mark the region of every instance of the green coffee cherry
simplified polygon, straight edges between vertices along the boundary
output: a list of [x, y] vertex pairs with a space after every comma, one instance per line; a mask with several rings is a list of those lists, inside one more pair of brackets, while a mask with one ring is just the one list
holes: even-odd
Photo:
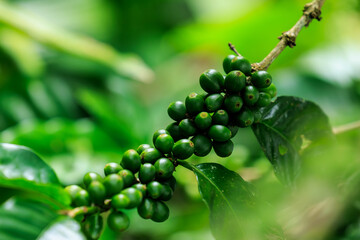
[[121, 177], [122, 177], [124, 185], [124, 188], [131, 186], [135, 181], [135, 177], [133, 173], [130, 170], [124, 169], [122, 170], [118, 173]]
[[135, 150], [131, 149], [125, 152], [122, 158], [121, 165], [124, 169], [127, 169], [135, 173], [140, 169], [141, 161], [140, 155]]
[[220, 109], [221, 108], [224, 101], [224, 97], [220, 94], [210, 94], [205, 100], [206, 109], [210, 112], [214, 112]]
[[203, 135], [195, 135], [191, 140], [194, 144], [194, 154], [197, 156], [201, 157], [205, 156], [209, 154], [212, 148], [212, 141], [207, 137]]
[[171, 103], [168, 108], [168, 114], [172, 119], [176, 121], [180, 121], [186, 117], [186, 108], [184, 103], [180, 101], [176, 101], [176, 102]]
[[213, 114], [212, 119], [212, 124], [217, 125], [227, 125], [229, 121], [229, 117], [228, 113], [224, 110], [218, 110]]
[[220, 125], [215, 125], [211, 126], [208, 132], [209, 137], [215, 141], [220, 142], [224, 142], [230, 139], [231, 137], [231, 132], [226, 126]]
[[115, 194], [119, 193], [124, 187], [124, 181], [122, 177], [118, 174], [112, 173], [114, 174], [110, 174], [104, 178], [103, 184], [106, 190], [106, 195], [109, 197], [113, 196]]
[[265, 92], [269, 94], [270, 94], [271, 98], [272, 98], [276, 97], [277, 93], [277, 89], [274, 83], [270, 83], [272, 84], [269, 87], [265, 88], [260, 88], [259, 91], [261, 92]]
[[123, 169], [118, 163], [110, 162], [112, 163], [107, 163], [104, 168], [104, 172], [105, 176], [107, 176], [111, 174], [117, 173], [121, 170]]
[[160, 195], [159, 200], [164, 201], [168, 201], [172, 198], [173, 194], [173, 191], [170, 186], [166, 185], [163, 185], [163, 190], [161, 196]]
[[172, 151], [174, 157], [183, 160], [189, 158], [194, 152], [194, 143], [187, 139], [181, 139], [174, 144]]
[[170, 134], [167, 130], [163, 129], [159, 129], [161, 130], [157, 130], [153, 135], [153, 137], [152, 141], [153, 139], [153, 143], [155, 146], [155, 142], [158, 137], [163, 134]]
[[214, 142], [213, 145], [215, 153], [220, 157], [224, 157], [223, 158], [230, 156], [233, 151], [234, 145], [232, 141], [230, 140], [223, 142]]
[[120, 194], [122, 194], [128, 197], [130, 201], [128, 205], [124, 208], [130, 209], [139, 206], [142, 201], [143, 197], [143, 195], [141, 191], [135, 188], [131, 187], [129, 188], [127, 188], [121, 191]]
[[121, 212], [113, 211], [109, 214], [107, 221], [107, 223], [110, 228], [111, 229], [116, 232], [122, 232], [124, 231], [129, 227], [130, 221], [127, 215]]
[[145, 219], [151, 219], [152, 215], [153, 216], [155, 209], [155, 201], [149, 198], [145, 198], [142, 203], [137, 208], [139, 216]]
[[271, 98], [270, 94], [264, 92], [260, 92], [259, 94], [259, 98], [257, 102], [256, 101], [256, 106], [259, 107], [259, 108], [268, 106], [271, 102]]
[[91, 182], [87, 189], [88, 192], [91, 199], [95, 204], [99, 205], [103, 205], [106, 195], [106, 189], [102, 183], [98, 181], [95, 181]]
[[162, 135], [158, 136], [154, 144], [156, 148], [164, 154], [169, 153], [172, 151], [173, 144], [174, 146], [174, 141], [172, 137], [168, 134], [160, 134]]
[[82, 190], [82, 188], [80, 186], [76, 185], [70, 185], [66, 187], [64, 188], [66, 189], [64, 189], [70, 197], [72, 202], [74, 201], [75, 197], [75, 196], [78, 192]]
[[221, 91], [221, 86], [223, 85], [224, 79], [221, 73], [213, 69], [208, 69], [210, 70], [206, 70], [200, 77], [200, 85], [204, 91], [208, 92], [209, 93], [217, 93]]
[[250, 126], [254, 121], [254, 115], [252, 111], [248, 109], [245, 109], [236, 115], [235, 116], [235, 122], [237, 126], [244, 128]]
[[147, 184], [147, 192], [149, 196], [153, 199], [157, 199], [162, 195], [163, 189], [164, 188], [162, 184], [157, 181], [153, 181]]
[[139, 173], [139, 180], [143, 183], [147, 183], [151, 181], [155, 178], [156, 170], [154, 166], [150, 163], [143, 163], [145, 164], [141, 165]]
[[259, 123], [262, 117], [261, 112], [258, 110], [253, 110], [254, 118], [254, 123]]
[[197, 131], [197, 129], [194, 122], [189, 119], [183, 119], [179, 124], [180, 130], [181, 128], [182, 134], [186, 137], [188, 137], [194, 135]]
[[240, 71], [230, 71], [232, 72], [228, 73], [225, 79], [225, 88], [228, 94], [229, 93], [240, 93], [242, 89], [246, 86], [246, 78], [244, 74]]
[[231, 70], [238, 70], [242, 72], [247, 76], [250, 76], [251, 74], [251, 70], [252, 68], [250, 62], [245, 58], [241, 56], [235, 56], [237, 57], [233, 58], [230, 64], [231, 68]]
[[146, 149], [147, 149], [152, 147], [148, 144], [141, 144], [137, 149], [137, 151], [139, 155]]
[[242, 94], [244, 102], [249, 106], [251, 106], [255, 104], [258, 101], [259, 97], [259, 91], [253, 86], [246, 86]]
[[162, 180], [167, 179], [171, 177], [173, 172], [174, 172], [175, 168], [174, 164], [167, 158], [161, 158], [157, 160], [154, 165], [156, 172], [156, 178]]
[[148, 148], [143, 151], [140, 156], [143, 163], [153, 163], [162, 156], [161, 152], [158, 150], [154, 148]]
[[230, 113], [235, 113], [240, 111], [243, 105], [243, 101], [241, 97], [237, 95], [227, 95], [224, 101], [224, 106], [226, 110]]
[[185, 105], [188, 113], [192, 115], [195, 115], [202, 111], [203, 111], [205, 102], [203, 96], [194, 92], [190, 94], [189, 94], [186, 99], [185, 101]]
[[140, 191], [141, 192], [143, 197], [146, 196], [147, 190], [147, 188], [145, 184], [144, 184], [139, 183], [135, 184], [131, 187], [134, 188]]
[[183, 136], [180, 128], [178, 123], [176, 122], [172, 122], [174, 123], [169, 124], [166, 129], [170, 134], [172, 137], [174, 141], [176, 141], [183, 138], [185, 136]]
[[98, 213], [86, 217], [84, 223], [83, 221], [81, 225], [83, 233], [84, 232], [88, 239], [98, 239], [100, 236], [102, 232], [103, 226], [103, 220], [102, 216]]
[[235, 137], [238, 131], [239, 127], [234, 125], [229, 125], [227, 126], [231, 132], [231, 138]]
[[175, 191], [176, 185], [176, 180], [174, 176], [171, 176], [170, 178], [164, 181], [162, 181], [162, 184], [165, 185], [170, 186], [170, 188], [174, 191]]
[[89, 206], [90, 204], [90, 198], [89, 193], [85, 190], [83, 189], [81, 190], [75, 194], [73, 204], [75, 207], [84, 206]]
[[101, 176], [97, 173], [93, 172], [89, 172], [85, 174], [83, 178], [83, 182], [86, 187], [88, 187], [92, 181], [99, 181], [101, 182], [103, 180]]
[[209, 113], [205, 112], [201, 112], [196, 116], [194, 121], [197, 128], [204, 130], [210, 127], [212, 122], [212, 118]]
[[252, 84], [256, 87], [259, 88], [266, 88], [270, 86], [272, 82], [272, 78], [270, 74], [268, 72], [261, 70], [262, 71], [258, 71], [252, 74], [251, 79]]
[[111, 202], [111, 206], [115, 209], [119, 210], [127, 208], [131, 203], [130, 199], [126, 194], [120, 193], [113, 196]]
[[231, 70], [231, 62], [234, 57], [235, 59], [235, 55], [229, 55], [224, 59], [223, 63], [223, 67], [224, 71], [226, 74], [230, 72]]
[[156, 201], [155, 204], [155, 208], [154, 213], [151, 219], [156, 222], [163, 222], [168, 219], [169, 215], [169, 209], [166, 204], [160, 201]]

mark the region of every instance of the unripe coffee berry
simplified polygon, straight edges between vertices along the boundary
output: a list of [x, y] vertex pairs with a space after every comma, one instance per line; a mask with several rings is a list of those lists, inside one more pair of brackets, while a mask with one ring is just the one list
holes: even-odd
[[170, 134], [172, 137], [174, 141], [176, 141], [183, 138], [185, 136], [183, 136], [178, 122], [174, 122], [170, 124], [166, 127], [166, 129]]
[[135, 184], [131, 187], [134, 188], [140, 191], [141, 192], [143, 197], [146, 196], [147, 192], [147, 188], [145, 184], [144, 184], [139, 183]]
[[176, 121], [180, 121], [186, 117], [186, 108], [184, 103], [180, 101], [176, 101], [176, 102], [170, 104], [167, 111], [168, 111], [168, 115], [174, 120]]
[[82, 189], [76, 193], [74, 197], [73, 206], [77, 207], [82, 206], [89, 206], [90, 204], [90, 198], [89, 194], [86, 190]]
[[162, 194], [159, 198], [159, 200], [164, 201], [168, 201], [172, 198], [173, 194], [173, 191], [170, 186], [166, 185], [163, 185], [163, 190]]
[[152, 147], [148, 144], [141, 144], [137, 149], [138, 154], [141, 155], [142, 152], [146, 149], [150, 148]]
[[117, 174], [114, 173], [109, 175], [104, 178], [103, 184], [106, 190], [106, 195], [109, 197], [113, 196], [115, 194], [119, 193], [124, 187], [124, 181], [122, 177], [118, 174]]
[[205, 112], [201, 112], [196, 116], [194, 121], [197, 128], [204, 130], [210, 127], [212, 123], [212, 118], [209, 113]]
[[104, 186], [101, 182], [97, 181], [92, 181], [94, 182], [91, 182], [87, 189], [90, 197], [93, 202], [98, 205], [103, 205], [106, 195], [106, 190]]
[[168, 134], [160, 134], [162, 135], [158, 136], [154, 144], [156, 148], [164, 154], [169, 153], [172, 151], [173, 144], [174, 146], [174, 141], [172, 137]]
[[231, 62], [234, 57], [235, 59], [235, 55], [228, 55], [223, 61], [223, 67], [224, 71], [226, 74], [230, 72], [231, 70]]
[[153, 199], [157, 199], [162, 195], [163, 189], [163, 185], [157, 181], [153, 181], [147, 184], [147, 192], [149, 196]]
[[174, 172], [175, 168], [174, 164], [167, 158], [160, 158], [155, 162], [154, 166], [156, 170], [156, 178], [160, 180], [162, 180], [167, 179], [171, 177], [173, 172]]
[[224, 110], [218, 110], [213, 114], [212, 119], [212, 124], [217, 125], [227, 125], [229, 121], [229, 117], [228, 113]]
[[72, 202], [74, 201], [75, 197], [76, 194], [81, 190], [83, 189], [80, 186], [76, 185], [68, 185], [70, 186], [66, 186], [64, 190], [67, 192], [70, 197]]
[[203, 111], [205, 102], [203, 96], [193, 92], [194, 93], [189, 94], [186, 99], [185, 101], [185, 105], [188, 113], [192, 115], [195, 115], [202, 111]]
[[155, 210], [153, 215], [151, 219], [156, 222], [163, 222], [168, 219], [169, 215], [169, 209], [166, 204], [160, 201], [156, 201], [155, 204]]
[[271, 102], [271, 97], [268, 93], [262, 92], [259, 93], [259, 98], [257, 102], [256, 103], [256, 107], [260, 107], [259, 108], [268, 106]]
[[155, 201], [153, 199], [147, 198], [145, 199], [144, 199], [142, 203], [137, 208], [139, 216], [145, 219], [151, 219], [154, 213], [155, 209]]
[[230, 113], [235, 113], [240, 111], [243, 105], [243, 101], [241, 97], [237, 95], [227, 95], [224, 101], [224, 106], [226, 110]]
[[83, 178], [83, 182], [86, 187], [89, 186], [92, 181], [99, 181], [101, 182], [103, 180], [101, 176], [97, 173], [93, 172], [89, 172], [85, 174]]
[[112, 163], [107, 163], [104, 168], [104, 172], [105, 176], [107, 176], [111, 174], [117, 173], [121, 170], [123, 169], [118, 163], [110, 162]]
[[125, 152], [122, 158], [121, 165], [124, 169], [127, 169], [135, 173], [139, 170], [141, 163], [141, 159], [139, 154], [135, 150], [131, 149]]
[[244, 102], [249, 106], [252, 106], [258, 101], [259, 97], [259, 91], [253, 86], [246, 86], [244, 89], [242, 94]]
[[269, 87], [265, 88], [260, 88], [259, 91], [261, 92], [265, 92], [269, 94], [270, 94], [271, 98], [272, 98], [276, 97], [277, 93], [277, 89], [274, 83], [270, 83], [272, 84]]
[[127, 215], [121, 212], [116, 211], [112, 211], [109, 215], [107, 221], [107, 223], [110, 228], [111, 229], [116, 232], [122, 232], [126, 230], [129, 227], [130, 221]]
[[111, 200], [111, 205], [114, 209], [119, 210], [127, 208], [130, 204], [130, 198], [126, 195], [122, 193], [120, 193], [115, 195], [114, 195]]
[[155, 163], [155, 161], [161, 157], [162, 157], [162, 153], [158, 150], [154, 148], [148, 148], [143, 151], [140, 156], [143, 163]]
[[207, 137], [203, 135], [195, 135], [191, 140], [194, 144], [194, 154], [197, 156], [201, 157], [205, 156], [209, 154], [212, 148], [212, 141]]
[[248, 109], [245, 109], [243, 110], [235, 116], [235, 122], [237, 125], [238, 126], [244, 128], [250, 126], [254, 121], [254, 115], [252, 111]]
[[181, 139], [174, 144], [172, 151], [173, 155], [175, 158], [183, 160], [189, 158], [194, 152], [194, 143], [187, 139]]
[[252, 68], [250, 62], [245, 58], [241, 56], [235, 56], [237, 57], [233, 58], [230, 65], [232, 70], [238, 70], [242, 72], [247, 76], [250, 76], [251, 74], [251, 70]]
[[139, 176], [139, 180], [143, 183], [147, 183], [151, 181], [155, 178], [156, 171], [154, 166], [150, 163], [145, 163], [140, 167]]
[[153, 143], [154, 145], [156, 140], [160, 135], [165, 134], [170, 134], [167, 130], [163, 129], [159, 129], [161, 130], [157, 130], [153, 135], [153, 139], [152, 137]]
[[215, 153], [220, 157], [224, 157], [223, 158], [230, 156], [232, 154], [234, 147], [234, 145], [232, 141], [230, 140], [223, 142], [214, 142], [213, 145]]
[[139, 206], [142, 201], [143, 197], [143, 195], [141, 191], [135, 188], [131, 187], [129, 188], [127, 188], [121, 191], [120, 193], [128, 197], [130, 201], [128, 205], [124, 208], [130, 209]]
[[231, 132], [226, 126], [220, 125], [215, 125], [211, 126], [208, 132], [209, 137], [215, 141], [220, 142], [224, 142], [230, 139], [231, 137]]
[[229, 93], [240, 93], [242, 89], [246, 86], [246, 78], [244, 74], [240, 71], [232, 71], [226, 75], [225, 82], [225, 88], [228, 94]]
[[205, 100], [206, 109], [210, 112], [214, 112], [220, 109], [221, 108], [224, 101], [224, 99], [223, 95], [219, 94], [210, 94]]
[[121, 177], [122, 177], [124, 185], [124, 188], [131, 186], [135, 181], [135, 177], [133, 173], [130, 170], [124, 169], [122, 170], [118, 173]]
[[197, 131], [197, 129], [194, 122], [189, 119], [183, 119], [179, 124], [180, 130], [181, 128], [182, 134], [186, 137], [188, 137], [194, 135]]
[[261, 70], [262, 71], [258, 71], [252, 74], [251, 79], [252, 84], [256, 87], [259, 88], [266, 88], [270, 86], [272, 82], [272, 78], [270, 74], [268, 72]]
[[220, 92], [224, 81], [224, 79], [221, 73], [213, 69], [208, 69], [210, 70], [206, 70], [200, 77], [200, 85], [204, 91], [208, 92], [209, 93], [216, 93]]

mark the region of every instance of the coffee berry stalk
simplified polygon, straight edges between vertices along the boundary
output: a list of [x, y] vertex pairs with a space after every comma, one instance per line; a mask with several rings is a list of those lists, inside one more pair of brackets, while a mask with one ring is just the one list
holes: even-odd
[[170, 104], [167, 110], [168, 114], [174, 121], [164, 129], [157, 130], [153, 136], [153, 145], [143, 144], [136, 149], [127, 150], [124, 154], [120, 163], [111, 162], [104, 166], [104, 177], [94, 172], [86, 173], [83, 179], [83, 186], [71, 185], [65, 188], [70, 197], [74, 208], [83, 207], [96, 207], [97, 211], [80, 216], [85, 234], [92, 239], [96, 239], [101, 232], [101, 226], [95, 225], [103, 222], [101, 212], [110, 211], [107, 220], [108, 225], [113, 231], [122, 232], [128, 228], [130, 221], [124, 210], [136, 208], [140, 217], [161, 223], [169, 218], [169, 208], [165, 202], [171, 199], [175, 190], [176, 180], [173, 175], [178, 160], [185, 160], [194, 155], [201, 157], [208, 155], [213, 148], [218, 157], [227, 157], [231, 155], [235, 144], [231, 140], [237, 133], [239, 128], [249, 127], [260, 120], [260, 108], [267, 106], [276, 95], [277, 91], [270, 74], [265, 71], [252, 72], [250, 61], [241, 56], [229, 55], [224, 59], [223, 64], [225, 75], [214, 69], [206, 70], [200, 77], [200, 85], [205, 92], [200, 94], [193, 92], [186, 97], [185, 102], [177, 101]]

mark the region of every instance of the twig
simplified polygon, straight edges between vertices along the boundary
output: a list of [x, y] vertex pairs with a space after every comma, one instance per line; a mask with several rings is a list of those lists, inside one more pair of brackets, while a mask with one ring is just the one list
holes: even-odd
[[254, 71], [262, 70], [266, 70], [287, 46], [293, 48], [296, 44], [296, 39], [299, 33], [303, 27], [307, 27], [313, 19], [321, 20], [321, 9], [325, 1], [326, 0], [313, 0], [313, 1], [305, 5], [302, 16], [290, 30], [282, 33], [283, 34], [279, 37], [280, 41], [272, 51], [259, 63], [253, 63], [252, 66]]
[[233, 44], [229, 42], [228, 45], [231, 50], [236, 54], [239, 56], [240, 56], [242, 55], [238, 52]]
[[83, 207], [78, 207], [73, 209], [67, 210], [63, 210], [59, 211], [59, 214], [68, 216], [72, 218], [77, 217], [75, 216], [90, 214], [94, 213], [100, 210], [98, 207], [94, 206], [89, 207], [85, 206], [81, 206]]
[[335, 135], [342, 134], [342, 133], [357, 129], [360, 129], [360, 121], [355, 121], [357, 122], [354, 122], [340, 126], [336, 127], [333, 128], [333, 132]]

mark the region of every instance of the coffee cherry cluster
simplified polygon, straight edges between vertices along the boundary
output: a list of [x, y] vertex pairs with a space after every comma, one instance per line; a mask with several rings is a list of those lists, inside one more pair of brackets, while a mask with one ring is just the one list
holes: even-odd
[[276, 97], [276, 88], [272, 81], [271, 75], [265, 71], [259, 71], [252, 73], [251, 63], [242, 56], [228, 55], [223, 62], [223, 67], [226, 74], [224, 75], [213, 69], [206, 70], [200, 77], [200, 84], [202, 88], [206, 93], [199, 94], [194, 92], [189, 94], [184, 102], [178, 101], [170, 104], [168, 111], [169, 116], [176, 121], [169, 125], [166, 129], [175, 140], [183, 139], [190, 139], [194, 146], [194, 154], [201, 157], [206, 156], [214, 148], [215, 153], [220, 157], [227, 157], [231, 155], [234, 145], [231, 140], [236, 134], [239, 127], [242, 128], [248, 127], [260, 120], [260, 116], [259, 109], [270, 104], [272, 98]]
[[92, 232], [87, 236], [93, 236], [99, 233], [99, 226], [93, 227], [95, 223], [102, 226], [101, 212], [110, 211], [107, 221], [110, 228], [120, 232], [127, 229], [130, 222], [128, 216], [124, 213], [125, 209], [137, 208], [138, 214], [145, 219], [150, 219], [156, 222], [164, 222], [169, 216], [169, 209], [165, 202], [171, 199], [175, 189], [176, 181], [173, 175], [178, 160], [184, 160], [194, 155], [202, 157], [208, 155], [213, 148], [216, 154], [221, 157], [227, 157], [231, 155], [234, 145], [231, 140], [237, 133], [239, 128], [245, 128], [260, 120], [259, 108], [267, 106], [276, 95], [276, 88], [270, 75], [265, 71], [252, 72], [251, 64], [248, 60], [240, 56], [229, 55], [223, 60], [224, 75], [214, 69], [206, 70], [200, 77], [200, 85], [206, 93], [198, 94], [193, 92], [186, 97], [185, 102], [177, 101], [168, 106], [168, 115], [175, 121], [163, 129], [156, 131], [153, 136], [153, 147], [148, 144], [142, 144], [136, 150], [130, 149], [125, 152], [120, 163], [107, 163], [104, 169], [104, 177], [97, 173], [89, 172], [83, 177], [83, 188], [76, 185], [70, 185], [65, 188], [71, 198], [73, 207], [90, 206], [98, 206], [96, 214], [87, 214], [83, 220], [83, 228], [85, 232], [91, 229], [97, 229], [96, 233]]

